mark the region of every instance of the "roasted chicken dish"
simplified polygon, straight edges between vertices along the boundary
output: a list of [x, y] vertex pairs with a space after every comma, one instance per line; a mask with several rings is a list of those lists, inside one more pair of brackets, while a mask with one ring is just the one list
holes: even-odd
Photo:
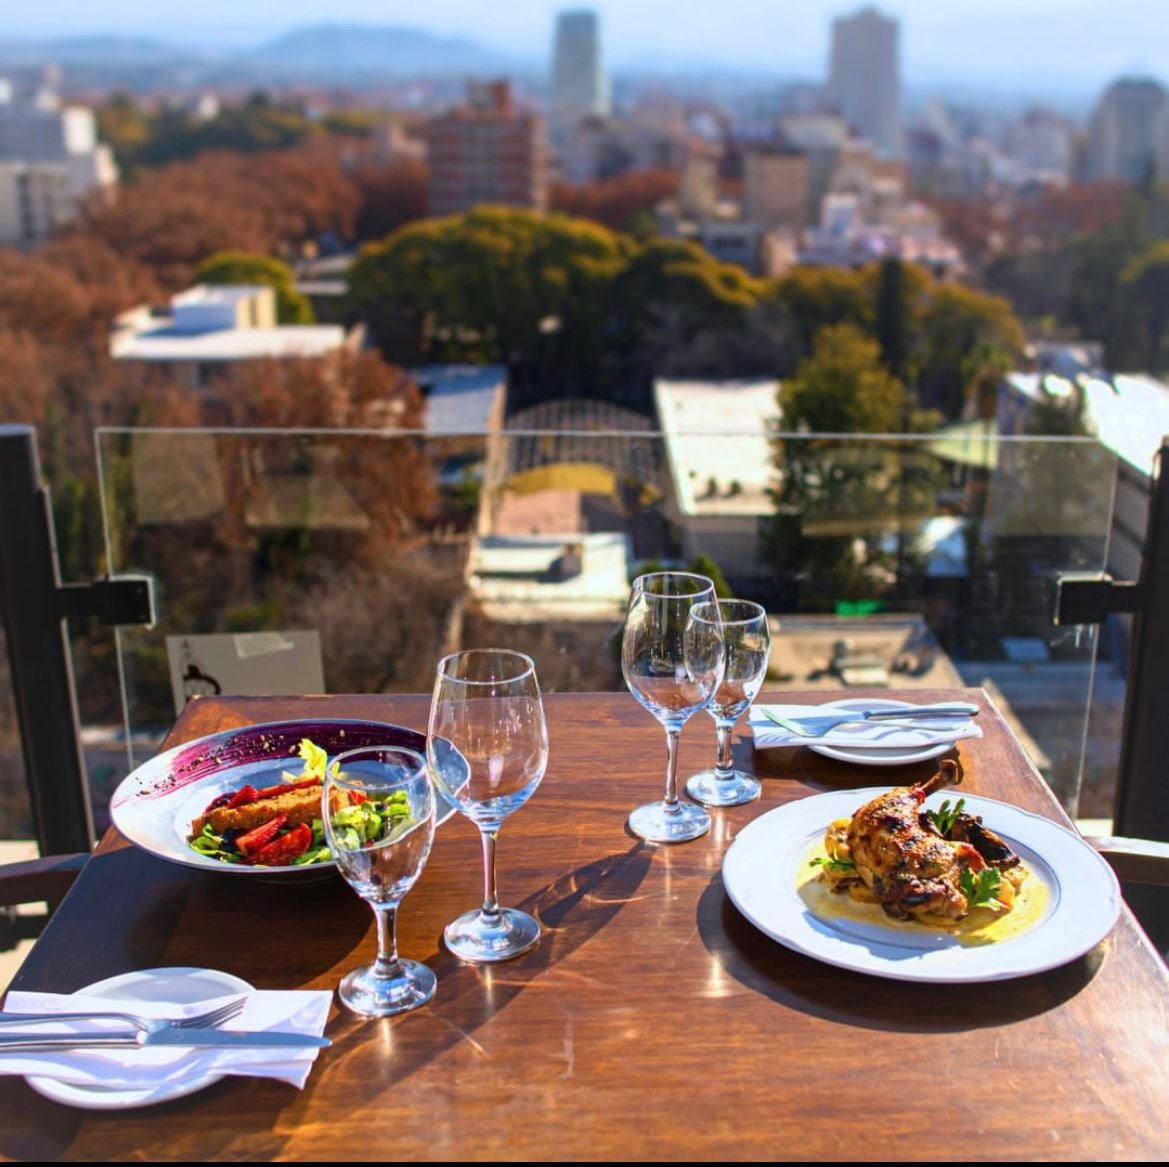
[[973, 815], [962, 812], [962, 802], [952, 811], [947, 801], [938, 813], [922, 809], [925, 798], [934, 791], [961, 784], [963, 773], [957, 762], [946, 759], [933, 777], [918, 786], [895, 788], [860, 807], [851, 818], [831, 823], [825, 837], [826, 858], [822, 863], [822, 876], [837, 891], [861, 900], [879, 903], [889, 916], [943, 926], [962, 921], [975, 906], [1008, 911], [1026, 873], [1011, 847]]

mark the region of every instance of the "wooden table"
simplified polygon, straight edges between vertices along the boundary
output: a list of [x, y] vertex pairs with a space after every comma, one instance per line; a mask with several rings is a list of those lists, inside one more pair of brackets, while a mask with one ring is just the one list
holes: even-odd
[[[661, 728], [626, 695], [550, 695], [551, 764], [541, 789], [504, 827], [499, 851], [501, 896], [539, 916], [546, 936], [534, 953], [495, 968], [460, 964], [440, 947], [442, 925], [481, 898], [478, 835], [461, 817], [441, 828], [428, 867], [400, 913], [400, 947], [438, 972], [439, 990], [430, 1006], [394, 1021], [362, 1022], [336, 1011], [327, 1030], [336, 1044], [321, 1055], [305, 1089], [232, 1078], [190, 1097], [153, 1108], [116, 1113], [74, 1111], [41, 1099], [20, 1080], [0, 1080], [0, 1155], [24, 1159], [419, 1159], [541, 1158], [678, 1159], [1161, 1159], [1169, 1148], [1169, 977], [1127, 909], [1112, 935], [1093, 952], [1056, 971], [1003, 983], [944, 986], [887, 981], [838, 970], [783, 948], [755, 930], [728, 901], [720, 877], [721, 858], [738, 830], [769, 808], [818, 791], [922, 779], [934, 764], [881, 772], [833, 763], [801, 749], [763, 752], [752, 759], [765, 784], [761, 802], [719, 813], [708, 837], [676, 847], [649, 846], [625, 833], [625, 815], [635, 804], [659, 796], [665, 752]], [[16, 979], [15, 988], [67, 991], [129, 969], [189, 965], [222, 967], [262, 987], [335, 987], [341, 974], [373, 953], [372, 914], [339, 879], [286, 887], [196, 872], [152, 858], [111, 834], [75, 885]], [[425, 697], [208, 698], [189, 706], [166, 744], [252, 722], [321, 715], [383, 719], [425, 728]], [[919, 693], [922, 700], [960, 697], [982, 703], [985, 738], [961, 745], [968, 789], [1060, 819], [1063, 815], [983, 693]], [[714, 752], [712, 724], [700, 715], [682, 734], [681, 773], [706, 767]], [[739, 736], [739, 761], [752, 762], [749, 736]]]

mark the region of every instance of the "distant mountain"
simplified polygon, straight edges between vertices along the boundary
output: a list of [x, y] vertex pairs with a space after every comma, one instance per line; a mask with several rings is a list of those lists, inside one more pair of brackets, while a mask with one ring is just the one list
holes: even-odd
[[285, 77], [307, 77], [345, 82], [377, 74], [401, 77], [465, 74], [476, 75], [514, 70], [517, 62], [467, 39], [443, 37], [416, 29], [399, 27], [328, 24], [298, 29], [262, 47], [241, 54], [236, 62], [248, 69]]

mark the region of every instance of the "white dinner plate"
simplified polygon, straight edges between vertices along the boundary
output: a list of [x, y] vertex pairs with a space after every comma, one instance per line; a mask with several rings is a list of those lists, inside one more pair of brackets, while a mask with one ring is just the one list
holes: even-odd
[[[72, 994], [109, 999], [113, 1002], [164, 1001], [185, 1004], [253, 991], [253, 986], [240, 978], [218, 970], [191, 968], [166, 968], [131, 972], [94, 983]], [[119, 1110], [158, 1104], [194, 1093], [220, 1080], [223, 1074], [193, 1074], [189, 1077], [142, 1089], [106, 1088], [65, 1083], [49, 1077], [30, 1077], [26, 1079], [30, 1087], [47, 1098], [63, 1104], [86, 1109]]]
[[[899, 980], [948, 983], [996, 981], [1037, 973], [1063, 965], [1090, 950], [1110, 932], [1120, 912], [1120, 888], [1110, 866], [1079, 836], [1045, 818], [995, 800], [963, 794], [968, 812], [982, 817], [986, 826], [1008, 841], [1030, 870], [1029, 878], [1045, 881], [1049, 897], [1045, 915], [1023, 934], [980, 946], [965, 946], [945, 930], [841, 918], [826, 920], [814, 916], [798, 893], [796, 879], [802, 861], [833, 820], [850, 816], [861, 806], [890, 787], [822, 793], [781, 806], [755, 819], [739, 834], [723, 859], [723, 880], [731, 901], [752, 924], [781, 944], [826, 963], [864, 973]], [[938, 807], [946, 792], [927, 797], [926, 806]]]
[[[918, 746], [887, 748], [871, 745], [851, 747], [817, 744], [810, 739], [804, 743], [813, 751], [823, 756], [848, 763], [869, 766], [897, 766], [906, 765], [938, 757], [952, 749], [956, 741], [950, 740], [941, 742], [931, 741]], [[912, 703], [889, 699], [860, 698], [840, 700], [824, 704], [823, 710], [841, 709], [848, 710], [914, 708]], [[871, 731], [871, 724], [858, 723], [854, 726], [841, 726], [834, 730], [834, 735], [855, 732], [860, 735]]]
[[[218, 795], [235, 791], [249, 783], [258, 787], [278, 784], [285, 769], [297, 775], [303, 765], [297, 751], [302, 738], [308, 738], [332, 756], [349, 749], [379, 745], [406, 747], [426, 756], [426, 736], [400, 725], [357, 720], [318, 719], [256, 724], [192, 740], [154, 757], [125, 778], [111, 797], [110, 814], [115, 827], [130, 841], [158, 857], [187, 866], [234, 876], [270, 877], [274, 875], [310, 876], [336, 866], [331, 862], [302, 866], [252, 866], [222, 862], [191, 849], [188, 841], [192, 823]], [[454, 811], [454, 807], [436, 791], [436, 823], [443, 823]]]

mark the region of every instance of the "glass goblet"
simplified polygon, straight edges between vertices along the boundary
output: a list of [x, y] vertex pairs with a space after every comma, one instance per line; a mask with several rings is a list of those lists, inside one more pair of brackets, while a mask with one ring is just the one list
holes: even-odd
[[436, 975], [426, 965], [397, 956], [396, 917], [400, 902], [418, 878], [429, 856], [435, 829], [435, 796], [423, 756], [406, 748], [371, 746], [348, 751], [335, 758], [325, 777], [322, 798], [322, 821], [326, 840], [339, 871], [359, 895], [370, 904], [377, 922], [377, 956], [374, 962], [347, 973], [340, 982], [338, 997], [348, 1009], [364, 1017], [384, 1017], [410, 1010], [430, 1000], [436, 987]]
[[677, 799], [677, 746], [684, 723], [710, 701], [720, 682], [725, 668], [725, 648], [716, 604], [709, 620], [694, 621], [695, 608], [715, 601], [714, 585], [708, 577], [685, 572], [662, 572], [643, 575], [634, 581], [623, 633], [622, 666], [625, 681], [636, 699], [664, 726], [667, 742], [667, 774], [664, 800], [635, 808], [627, 822], [634, 834], [650, 841], [668, 843], [687, 841], [705, 834], [711, 828], [710, 816], [700, 806]]
[[470, 962], [494, 962], [513, 958], [532, 948], [541, 936], [538, 922], [522, 910], [498, 906], [495, 859], [497, 839], [503, 820], [528, 800], [543, 778], [548, 758], [547, 726], [533, 660], [520, 652], [495, 649], [474, 649], [448, 655], [439, 662], [431, 704], [427, 748], [431, 774], [442, 793], [479, 828], [483, 848], [484, 896], [482, 907], [458, 917], [444, 929], [444, 940], [451, 953]]
[[720, 617], [726, 646], [726, 667], [724, 676], [706, 710], [716, 723], [717, 757], [715, 767], [688, 778], [685, 789], [690, 797], [707, 806], [732, 806], [744, 804], [759, 797], [761, 788], [758, 778], [734, 768], [731, 747], [731, 736], [735, 724], [762, 687], [769, 661], [770, 637], [766, 611], [755, 602], [733, 599], [719, 599], [715, 603], [696, 606], [693, 615], [695, 622], [711, 621]]

